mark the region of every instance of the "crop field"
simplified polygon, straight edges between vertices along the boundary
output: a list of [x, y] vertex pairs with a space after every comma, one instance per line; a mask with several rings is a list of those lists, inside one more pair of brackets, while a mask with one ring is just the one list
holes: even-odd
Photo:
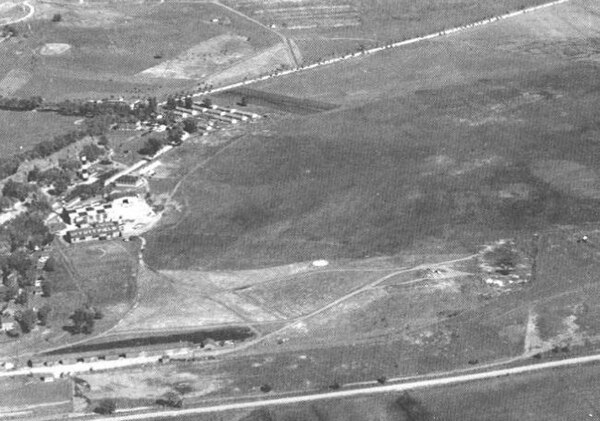
[[[47, 98], [84, 97], [108, 97], [112, 95], [139, 97], [153, 93], [192, 87], [196, 85], [185, 73], [194, 70], [194, 78], [227, 68], [233, 61], [250, 56], [277, 43], [278, 38], [266, 30], [211, 4], [199, 4], [180, 3], [135, 5], [124, 3], [107, 5], [98, 4], [64, 5], [46, 3], [38, 6], [33, 19], [18, 26], [20, 35], [2, 43], [0, 47], [0, 82], [0, 89], [16, 95], [40, 95]], [[241, 50], [232, 44], [210, 41], [222, 37], [243, 40]], [[62, 22], [50, 22], [55, 12], [62, 15]], [[212, 19], [221, 17], [223, 24], [211, 23]], [[169, 66], [169, 72], [161, 71], [157, 66]], [[153, 68], [149, 73], [140, 73]]]

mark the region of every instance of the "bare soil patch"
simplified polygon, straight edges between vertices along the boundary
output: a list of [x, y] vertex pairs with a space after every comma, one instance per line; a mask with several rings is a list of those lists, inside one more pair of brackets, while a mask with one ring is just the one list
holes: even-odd
[[68, 51], [72, 47], [68, 44], [60, 43], [46, 43], [41, 49], [39, 54], [47, 56], [59, 55], [63, 54]]
[[216, 71], [230, 65], [235, 62], [245, 58], [252, 54], [254, 50], [247, 37], [229, 34], [225, 34], [214, 37], [195, 46], [189, 49], [184, 53], [175, 58], [143, 71], [139, 76], [146, 76], [164, 78], [199, 79], [207, 77]]

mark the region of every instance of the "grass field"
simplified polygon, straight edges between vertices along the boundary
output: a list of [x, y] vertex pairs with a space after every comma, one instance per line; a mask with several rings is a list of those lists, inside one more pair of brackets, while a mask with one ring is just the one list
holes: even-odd
[[544, 2], [543, 0], [512, 0], [500, 2], [486, 1], [428, 0], [419, 2], [388, 0], [370, 1], [366, 0], [312, 1], [303, 1], [267, 4], [257, 1], [244, 1], [228, 0], [229, 4], [240, 9], [267, 24], [275, 24], [279, 30], [296, 42], [300, 49], [305, 62], [315, 62], [322, 59], [357, 51], [361, 48], [368, 48], [376, 45], [410, 38], [457, 26]]
[[0, 383], [0, 390], [1, 394], [0, 403], [0, 416], [6, 415], [10, 418], [10, 413], [14, 414], [23, 411], [26, 416], [30, 416], [34, 413], [41, 416], [42, 415], [59, 414], [72, 409], [72, 388], [70, 380], [60, 380], [50, 383], [43, 383], [37, 378], [29, 378], [21, 377], [10, 381], [4, 380]]
[[[187, 4], [183, 3], [147, 4], [140, 5], [125, 4], [99, 5], [70, 5], [46, 4], [40, 5], [34, 19], [26, 25], [20, 25], [21, 36], [3, 43], [0, 47], [0, 81], [12, 71], [26, 72], [30, 82], [15, 90], [16, 95], [41, 95], [47, 98], [124, 96], [135, 97], [193, 87], [197, 82], [176, 80], [148, 78], [137, 74], [164, 61], [173, 60], [190, 48], [219, 35], [233, 33], [250, 39], [247, 43], [250, 50], [261, 50], [274, 44], [278, 39], [267, 31], [211, 4]], [[71, 47], [61, 54], [48, 55], [44, 45], [58, 42]], [[219, 56], [228, 52], [217, 50], [209, 52], [211, 59], [219, 63]], [[211, 23], [211, 19], [218, 16], [227, 18], [227, 25]], [[50, 22], [54, 13], [62, 13], [61, 23]], [[223, 63], [215, 69], [226, 67], [227, 63]]]
[[[537, 40], [549, 31], [538, 22], [537, 17], [505, 22], [468, 34], [286, 78], [264, 84], [264, 90], [344, 103], [344, 108], [315, 115], [289, 118], [272, 124], [267, 133], [247, 136], [187, 179], [173, 198], [189, 210], [176, 226], [160, 227], [150, 235], [146, 256], [153, 266], [168, 268], [265, 266], [318, 258], [360, 257], [393, 253], [430, 244], [467, 251], [489, 239], [563, 223], [576, 223], [598, 220], [594, 199], [555, 188], [535, 174], [539, 160], [563, 159], [596, 171], [595, 142], [582, 135], [596, 125], [592, 111], [600, 100], [595, 93], [597, 65], [590, 61], [571, 61], [561, 57], [502, 51], [502, 42], [512, 33], [511, 43]], [[554, 9], [541, 12], [569, 37], [581, 39], [569, 25], [554, 20], [554, 15], [571, 9]], [[566, 20], [581, 12], [576, 5]], [[210, 239], [202, 236], [204, 232], [219, 233]], [[465, 50], [466, 44], [479, 46]], [[583, 180], [587, 189], [595, 187]]]
[[544, 420], [555, 421], [583, 419], [593, 419], [599, 415], [596, 403], [600, 395], [600, 391], [595, 381], [599, 371], [598, 365], [554, 370], [522, 376], [512, 377], [408, 392], [413, 401], [412, 414], [407, 414], [407, 406], [401, 405], [400, 394], [396, 394], [335, 400], [257, 410], [247, 413], [230, 411], [226, 413], [170, 418], [179, 421], [215, 421], [221, 419], [230, 419], [238, 421], [281, 421], [295, 419], [310, 421], [340, 421], [344, 420], [359, 421], [391, 420], [400, 421], [428, 421], [432, 420], [447, 421], [461, 420], [468, 421], [531, 421]]
[[21, 112], [6, 111], [0, 110], [0, 139], [0, 153], [5, 154], [12, 154], [18, 152], [21, 147], [25, 150], [29, 149], [38, 143], [44, 140], [51, 140], [54, 135], [59, 135], [78, 128], [73, 124], [76, 119], [68, 117], [58, 116], [53, 113]]

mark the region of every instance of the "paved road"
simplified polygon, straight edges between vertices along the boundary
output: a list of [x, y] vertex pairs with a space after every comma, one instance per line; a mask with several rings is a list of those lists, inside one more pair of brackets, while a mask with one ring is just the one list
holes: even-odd
[[330, 392], [262, 400], [258, 401], [232, 403], [179, 410], [158, 411], [149, 413], [134, 414], [115, 416], [108, 418], [94, 418], [98, 420], [126, 421], [139, 420], [149, 420], [159, 418], [172, 418], [181, 416], [229, 411], [233, 410], [252, 409], [271, 406], [295, 404], [309, 402], [388, 393], [443, 386], [510, 376], [584, 364], [600, 362], [600, 354], [590, 356], [571, 358], [569, 359], [495, 370], [484, 372], [425, 380], [420, 380], [402, 383], [346, 390], [341, 390]]

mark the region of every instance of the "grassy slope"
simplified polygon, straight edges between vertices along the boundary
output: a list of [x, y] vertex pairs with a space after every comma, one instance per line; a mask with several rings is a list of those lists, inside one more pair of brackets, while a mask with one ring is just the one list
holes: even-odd
[[50, 113], [16, 112], [0, 111], [0, 153], [5, 154], [10, 154], [18, 152], [21, 146], [26, 150], [43, 140], [49, 140], [55, 135], [62, 134], [78, 128], [73, 123], [76, 119], [60, 116]]
[[[155, 265], [172, 269], [206, 265], [229, 266], [267, 265], [323, 257], [360, 257], [379, 253], [386, 254], [417, 246], [423, 241], [437, 239], [455, 247], [481, 242], [484, 237], [510, 234], [513, 230], [536, 229], [555, 223], [572, 223], [596, 220], [596, 202], [564, 196], [532, 176], [528, 168], [534, 158], [569, 159], [597, 168], [594, 158], [596, 145], [580, 136], [595, 119], [590, 112], [598, 103], [594, 65], [580, 64], [567, 69], [558, 68], [523, 74], [517, 82], [500, 79], [425, 91], [399, 98], [389, 98], [364, 106], [303, 118], [289, 118], [271, 130], [278, 136], [253, 136], [212, 161], [209, 172], [199, 172], [190, 178], [176, 197], [180, 203], [185, 196], [191, 210], [175, 228], [159, 229], [150, 236], [147, 257]], [[521, 200], [501, 200], [499, 192], [515, 183], [528, 185], [529, 196]], [[558, 91], [563, 97], [552, 96], [532, 104], [514, 106], [525, 92]], [[498, 121], [473, 127], [457, 120], [487, 117]], [[198, 241], [201, 232], [217, 232], [220, 236]], [[508, 110], [497, 113], [491, 107], [501, 103]], [[569, 117], [555, 117], [561, 110], [571, 110]], [[565, 78], [574, 82], [567, 86], [561, 81]]]

